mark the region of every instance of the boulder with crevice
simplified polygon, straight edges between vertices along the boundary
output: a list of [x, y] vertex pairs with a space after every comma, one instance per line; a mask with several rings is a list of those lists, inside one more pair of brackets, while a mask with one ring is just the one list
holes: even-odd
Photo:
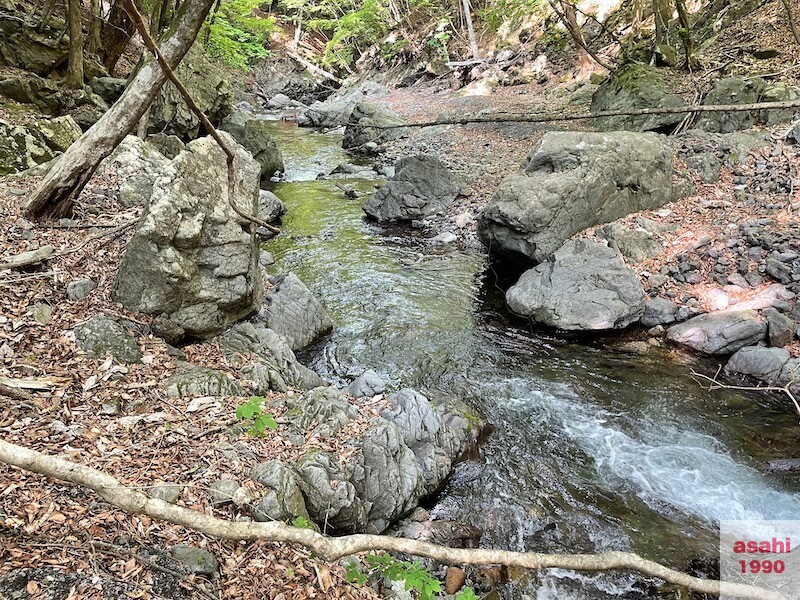
[[522, 173], [504, 178], [479, 220], [479, 234], [483, 242], [496, 252], [523, 264], [545, 260], [573, 235], [588, 227], [610, 222], [636, 212], [658, 208], [672, 199], [672, 149], [666, 137], [657, 134], [619, 131], [604, 133], [568, 132], [547, 132], [526, 159]]
[[290, 389], [311, 389], [327, 384], [318, 374], [298, 362], [297, 358], [284, 337], [280, 335], [257, 320], [238, 323], [216, 338], [223, 352], [233, 364], [240, 364], [242, 375], [250, 380], [257, 394], [263, 394], [270, 390], [284, 392]]
[[151, 144], [134, 135], [129, 135], [124, 138], [108, 158], [102, 162], [98, 170], [101, 174], [115, 172], [120, 182], [118, 201], [125, 207], [142, 206], [148, 203], [153, 192], [153, 187], [156, 180], [165, 174], [170, 161]]
[[[424, 497], [436, 492], [450, 472], [454, 463], [475, 440], [481, 426], [481, 420], [456, 401], [433, 402], [417, 392], [406, 389], [387, 397], [388, 404], [379, 417], [372, 420], [366, 430], [350, 440], [357, 450], [346, 462], [340, 462], [334, 454], [320, 449], [309, 450], [291, 467], [301, 492], [309, 517], [319, 524], [327, 523], [328, 529], [342, 533], [368, 532], [379, 533], [411, 510]], [[357, 416], [354, 410], [335, 388], [320, 388], [292, 401], [285, 414], [293, 428], [305, 433], [309, 427], [316, 426], [310, 435], [325, 438], [335, 436]]]

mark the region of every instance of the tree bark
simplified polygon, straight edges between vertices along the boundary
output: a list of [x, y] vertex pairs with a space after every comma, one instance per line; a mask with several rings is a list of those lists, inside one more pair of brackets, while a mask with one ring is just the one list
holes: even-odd
[[694, 69], [697, 65], [694, 54], [694, 46], [692, 34], [685, 2], [685, 0], [675, 0], [676, 6], [681, 27], [680, 34], [684, 47], [685, 55], [684, 69], [689, 70]]
[[82, 25], [82, 7], [81, 0], [67, 0], [67, 14], [69, 34], [69, 51], [68, 68], [66, 86], [72, 88], [79, 88], [83, 86], [84, 81], [83, 47], [84, 39]]
[[102, 0], [91, 0], [91, 20], [88, 33], [87, 47], [90, 53], [95, 54], [102, 47]]
[[131, 21], [125, 12], [122, 8], [123, 0], [116, 0], [113, 4], [111, 8], [107, 23], [103, 23], [102, 32], [102, 37], [104, 41], [104, 65], [108, 72], [112, 74], [118, 62], [129, 42], [135, 30]]
[[782, 594], [749, 585], [697, 578], [627, 552], [608, 552], [601, 554], [546, 554], [488, 549], [451, 548], [427, 542], [397, 537], [362, 534], [331, 538], [310, 529], [297, 528], [278, 521], [260, 523], [224, 520], [201, 512], [165, 502], [128, 487], [112, 476], [96, 469], [0, 440], [0, 462], [49, 477], [78, 484], [94, 491], [107, 502], [131, 514], [142, 514], [198, 531], [217, 538], [237, 540], [265, 540], [298, 544], [311, 550], [327, 561], [332, 561], [361, 552], [383, 550], [425, 557], [449, 564], [500, 564], [530, 569], [558, 568], [591, 571], [630, 569], [697, 592], [760, 600], [787, 600]]
[[48, 25], [51, 16], [55, 7], [56, 0], [45, 0], [43, 11], [40, 23], [39, 22], [38, 30], [41, 34]]
[[468, 0], [462, 0], [462, 4], [466, 22], [468, 31], [469, 41], [474, 61], [475, 60], [479, 60], [479, 52], [475, 35], [470, 5]]
[[[601, 59], [596, 52], [592, 51], [586, 43], [581, 29], [577, 24], [577, 18], [574, 19], [574, 27], [566, 13], [567, 9], [567, 4], [571, 9], [574, 18], [575, 14], [575, 7], [571, 0], [548, 0], [549, 4], [556, 15], [564, 25], [572, 38], [579, 53], [582, 51], [589, 55], [595, 62], [606, 69], [611, 70], [611, 66]], [[564, 9], [564, 13], [556, 6], [556, 2]]]
[[[101, 119], [68, 148], [53, 166], [26, 203], [24, 213], [28, 218], [59, 217], [69, 214], [76, 199], [102, 160], [110, 154], [123, 138], [131, 132], [159, 92], [168, 77], [157, 61], [150, 61], [138, 73], [129, 84], [121, 97]], [[214, 0], [187, 0], [160, 49], [171, 68], [176, 68], [191, 46]]]
[[578, 43], [576, 45], [579, 61], [579, 70], [578, 79], [587, 79], [591, 73], [592, 69], [592, 62], [586, 47], [586, 43], [585, 38], [577, 20], [577, 16], [575, 6], [570, 0], [562, 3], [564, 10], [564, 14], [569, 28]]

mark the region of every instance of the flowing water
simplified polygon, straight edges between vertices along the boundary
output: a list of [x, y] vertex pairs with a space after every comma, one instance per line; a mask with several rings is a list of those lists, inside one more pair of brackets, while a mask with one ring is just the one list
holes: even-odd
[[[645, 357], [613, 352], [600, 341], [569, 340], [529, 329], [508, 319], [485, 254], [432, 245], [413, 229], [384, 229], [362, 219], [362, 199], [348, 199], [336, 184], [363, 192], [371, 191], [377, 180], [353, 178], [315, 181], [315, 176], [349, 160], [335, 135], [315, 133], [276, 121], [273, 131], [287, 163], [287, 180], [274, 186], [288, 208], [281, 236], [267, 244], [280, 268], [296, 272], [328, 306], [336, 326], [333, 334], [308, 356], [314, 368], [333, 381], [344, 383], [368, 367], [380, 372], [396, 387], [410, 385], [432, 393], [460, 396], [493, 425], [477, 457], [460, 463], [441, 494], [432, 501], [432, 516], [470, 523], [483, 531], [482, 546], [548, 552], [630, 550], [682, 570], [691, 558], [716, 556], [718, 520], [743, 518], [800, 519], [800, 481], [765, 472], [768, 459], [794, 456], [800, 441], [789, 407], [782, 398], [702, 389], [690, 376], [691, 367], [657, 351]], [[545, 574], [522, 576], [502, 591], [505, 597], [562, 598], [659, 597], [639, 578], [629, 575], [584, 575], [552, 569]], [[698, 365], [712, 373], [716, 364]]]

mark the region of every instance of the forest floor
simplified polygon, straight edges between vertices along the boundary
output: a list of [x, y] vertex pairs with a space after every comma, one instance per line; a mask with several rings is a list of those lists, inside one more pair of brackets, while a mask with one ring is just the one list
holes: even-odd
[[[346, 461], [350, 447], [347, 441], [379, 413], [368, 401], [352, 401], [362, 416], [330, 441], [307, 435], [304, 445], [289, 440], [276, 413], [279, 429], [260, 439], [248, 433], [234, 411], [250, 397], [169, 398], [163, 393], [163, 382], [175, 372], [180, 360], [223, 371], [247, 390], [248, 384], [228, 362], [214, 343], [196, 343], [177, 350], [150, 334], [148, 316], [131, 313], [111, 299], [111, 290], [122, 255], [132, 232], [140, 209], [126, 209], [117, 203], [117, 182], [113, 173], [94, 177], [79, 199], [76, 218], [58, 223], [34, 224], [21, 216], [20, 206], [39, 180], [9, 178], [0, 184], [0, 218], [6, 225], [0, 244], [0, 256], [9, 257], [27, 249], [51, 245], [57, 255], [36, 271], [0, 271], [0, 380], [24, 381], [29, 395], [24, 401], [0, 401], [0, 438], [48, 454], [58, 455], [107, 472], [136, 489], [147, 490], [165, 483], [180, 486], [180, 505], [233, 520], [244, 519], [249, 504], [258, 500], [258, 486], [246, 475], [255, 464], [272, 458], [294, 458], [313, 448], [324, 448]], [[129, 516], [103, 502], [88, 490], [2, 465], [0, 477], [0, 598], [280, 598], [376, 598], [373, 589], [348, 585], [343, 567], [316, 560], [302, 549], [281, 544], [225, 542], [142, 516]], [[89, 358], [75, 343], [74, 327], [97, 315], [109, 316], [137, 336], [142, 363], [123, 365], [111, 359]], [[205, 549], [220, 561], [213, 577], [190, 572], [166, 551], [179, 543]], [[252, 493], [240, 505], [213, 506], [207, 490], [212, 483], [224, 479], [236, 479]], [[69, 301], [65, 292], [69, 281], [89, 278], [98, 285], [85, 300]]]

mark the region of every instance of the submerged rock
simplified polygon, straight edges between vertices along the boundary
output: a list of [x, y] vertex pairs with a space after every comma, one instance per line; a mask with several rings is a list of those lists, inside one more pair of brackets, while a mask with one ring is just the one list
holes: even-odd
[[289, 272], [270, 278], [270, 283], [275, 287], [266, 294], [263, 306], [258, 317], [270, 328], [284, 337], [292, 350], [298, 350], [307, 347], [319, 338], [332, 330], [333, 324], [327, 311], [323, 305], [294, 273]]
[[368, 199], [363, 206], [364, 213], [379, 221], [409, 221], [445, 212], [461, 190], [461, 184], [439, 159], [428, 155], [418, 155], [400, 159], [396, 164], [396, 175]]
[[507, 291], [506, 298], [509, 308], [516, 314], [529, 318], [535, 322], [567, 330], [599, 330], [623, 328], [638, 320], [645, 311], [644, 291], [636, 274], [627, 267], [615, 251], [601, 244], [578, 238], [568, 242], [554, 254], [553, 258], [525, 272], [516, 284]]
[[746, 346], [754, 345], [765, 339], [767, 332], [767, 325], [755, 310], [743, 310], [739, 308], [735, 308], [711, 313], [703, 314], [671, 327], [667, 331], [667, 338], [673, 342], [693, 349], [706, 354], [730, 354]]
[[[226, 157], [211, 136], [192, 142], [165, 170], [165, 174], [155, 181], [152, 195], [122, 260], [114, 289], [114, 297], [128, 309], [153, 315], [164, 315], [193, 337], [206, 338], [222, 331], [231, 324], [255, 311], [261, 304], [263, 294], [260, 269], [258, 265], [259, 247], [252, 241], [245, 222], [234, 212], [228, 201]], [[257, 199], [260, 167], [247, 151], [228, 137], [236, 150], [236, 203], [240, 206], [252, 206]]]
[[[784, 385], [790, 381], [792, 376], [791, 369], [797, 365], [799, 359], [792, 359], [790, 353], [782, 348], [769, 348], [761, 346], [748, 346], [740, 349], [732, 355], [725, 367], [726, 373], [750, 376], [773, 385]], [[785, 368], [790, 362], [792, 363], [790, 369]]]
[[571, 236], [588, 227], [613, 221], [635, 212], [657, 208], [672, 199], [672, 151], [666, 137], [651, 133], [623, 132], [606, 133], [548, 132], [531, 152], [522, 173], [505, 178], [479, 220], [479, 234], [483, 242], [495, 251], [522, 262], [539, 262], [549, 257]]

